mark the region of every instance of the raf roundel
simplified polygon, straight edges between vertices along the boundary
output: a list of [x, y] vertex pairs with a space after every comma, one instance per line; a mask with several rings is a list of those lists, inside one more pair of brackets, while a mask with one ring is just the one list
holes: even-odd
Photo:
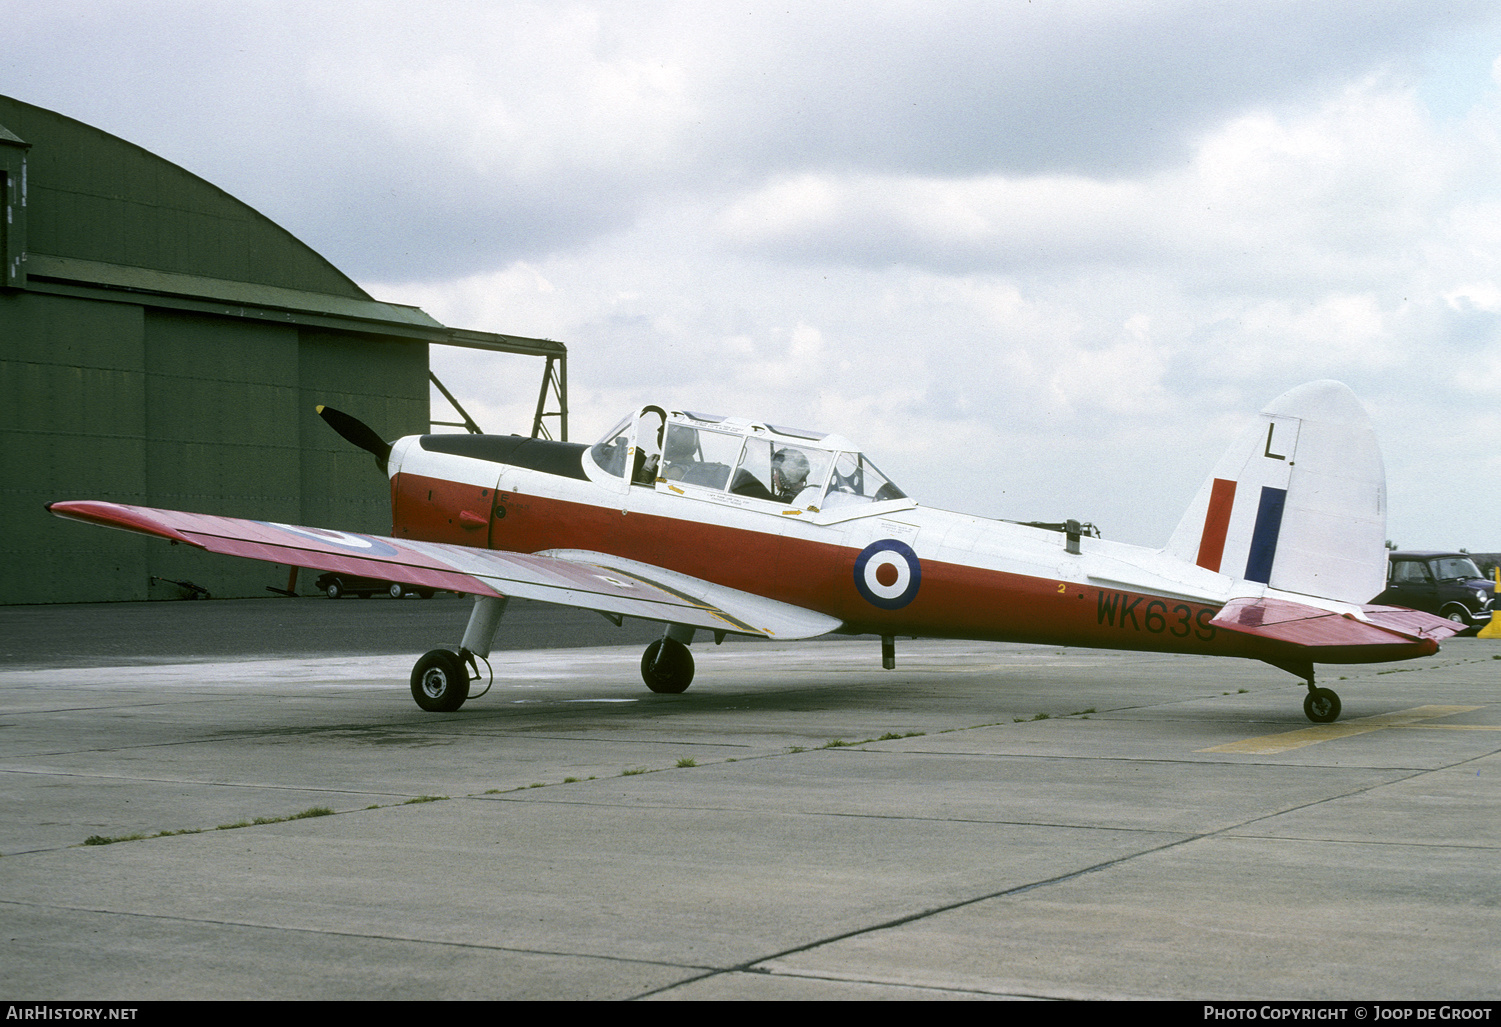
[[257, 522], [266, 526], [286, 532], [305, 539], [357, 552], [367, 556], [396, 557], [400, 554], [395, 548], [377, 538], [332, 529], [310, 528], [274, 522]]
[[906, 606], [916, 597], [921, 581], [921, 566], [917, 556], [910, 546], [898, 540], [886, 539], [871, 544], [860, 553], [854, 564], [854, 583], [861, 596], [872, 604], [883, 609], [896, 610]]

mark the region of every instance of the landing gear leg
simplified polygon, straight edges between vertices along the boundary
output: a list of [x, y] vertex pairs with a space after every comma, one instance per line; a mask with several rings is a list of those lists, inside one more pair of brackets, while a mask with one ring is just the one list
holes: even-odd
[[1263, 657], [1264, 661], [1305, 680], [1308, 692], [1304, 702], [1304, 712], [1308, 719], [1316, 723], [1331, 723], [1339, 717], [1342, 708], [1340, 698], [1333, 690], [1318, 687], [1315, 682], [1315, 674], [1312, 662], [1305, 659], [1270, 659]]
[[694, 636], [694, 628], [677, 625], [669, 625], [662, 639], [650, 644], [644, 652], [641, 663], [641, 671], [643, 679], [649, 689], [655, 693], [676, 694], [686, 691], [694, 676], [694, 661], [688, 646]]
[[430, 712], [452, 712], [458, 710], [469, 696], [472, 668], [478, 676], [476, 657], [487, 658], [506, 606], [506, 597], [477, 597], [458, 653], [448, 649], [431, 650], [418, 660], [411, 675], [411, 690], [414, 699], [421, 708]]

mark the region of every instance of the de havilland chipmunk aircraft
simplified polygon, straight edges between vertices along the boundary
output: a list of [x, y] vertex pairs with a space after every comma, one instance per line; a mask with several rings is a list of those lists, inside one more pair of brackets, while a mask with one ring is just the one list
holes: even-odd
[[1385, 481], [1381, 456], [1366, 412], [1347, 386], [1322, 380], [1277, 397], [1215, 467], [1163, 549], [1105, 542], [1075, 522], [1041, 527], [922, 507], [843, 436], [767, 423], [645, 405], [591, 446], [516, 436], [432, 434], [387, 441], [358, 419], [325, 406], [318, 412], [345, 439], [372, 452], [391, 482], [391, 537], [90, 501], [50, 503], [57, 516], [148, 534], [217, 553], [471, 594], [475, 604], [459, 649], [435, 648], [416, 661], [411, 692], [424, 711], [455, 711], [465, 702], [512, 596], [663, 623], [666, 631], [641, 657], [641, 674], [653, 692], [681, 693], [693, 678], [692, 639], [700, 632], [798, 640], [833, 632], [881, 636], [883, 665], [892, 668], [896, 636], [987, 640], [1228, 656], [1260, 660], [1307, 680], [1306, 715], [1317, 723], [1335, 721], [1342, 705], [1334, 691], [1315, 685], [1313, 664], [1380, 662], [1430, 655], [1461, 626], [1421, 612], [1368, 604], [1385, 584]]

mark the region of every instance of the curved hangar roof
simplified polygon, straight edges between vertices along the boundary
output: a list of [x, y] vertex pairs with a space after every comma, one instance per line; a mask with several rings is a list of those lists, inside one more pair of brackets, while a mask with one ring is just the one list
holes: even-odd
[[127, 292], [147, 305], [394, 335], [424, 341], [542, 355], [561, 355], [566, 348], [554, 342], [447, 328], [417, 308], [376, 301], [322, 256], [265, 216], [202, 178], [136, 145], [58, 113], [0, 95], [0, 182], [4, 187], [5, 217], [0, 218], [0, 256], [4, 256], [3, 286], [69, 295]]

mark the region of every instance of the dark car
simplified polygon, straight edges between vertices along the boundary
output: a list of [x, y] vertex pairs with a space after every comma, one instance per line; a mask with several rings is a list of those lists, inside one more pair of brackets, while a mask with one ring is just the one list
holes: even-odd
[[408, 588], [388, 581], [331, 572], [322, 575], [316, 581], [316, 587], [330, 598], [335, 599], [351, 594], [366, 598], [378, 593], [388, 594], [394, 598], [400, 598], [404, 595], [415, 594], [424, 599], [431, 598], [435, 590], [423, 588], [419, 589]]
[[1429, 612], [1468, 626], [1481, 625], [1488, 622], [1494, 605], [1494, 583], [1483, 576], [1473, 559], [1465, 553], [1445, 552], [1400, 551], [1390, 553], [1388, 588], [1372, 601], [1377, 604], [1399, 606]]

